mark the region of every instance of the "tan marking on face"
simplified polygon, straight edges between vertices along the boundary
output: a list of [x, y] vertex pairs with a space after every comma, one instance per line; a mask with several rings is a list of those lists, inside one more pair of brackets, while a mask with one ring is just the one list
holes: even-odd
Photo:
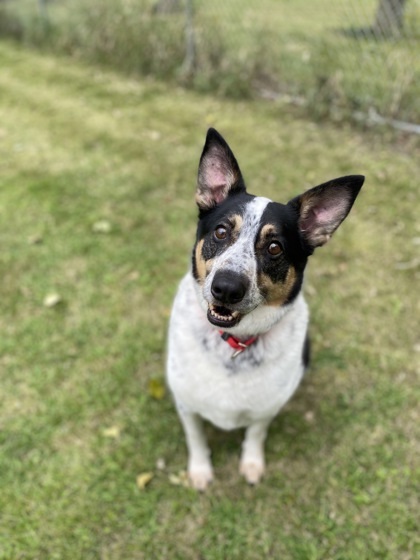
[[297, 276], [296, 271], [293, 266], [290, 266], [284, 282], [280, 282], [274, 283], [269, 276], [263, 273], [259, 277], [259, 283], [266, 296], [266, 300], [267, 304], [275, 306], [281, 306], [286, 302], [294, 286]]
[[262, 228], [257, 241], [256, 247], [258, 250], [262, 250], [266, 244], [267, 243], [267, 239], [276, 235], [277, 231], [276, 227], [272, 224], [266, 224]]
[[206, 261], [205, 262], [206, 274], [208, 274], [210, 273], [214, 263], [214, 259], [210, 259]]
[[206, 267], [206, 262], [203, 258], [202, 253], [202, 248], [204, 243], [204, 239], [202, 239], [196, 244], [195, 255], [195, 259], [196, 269], [200, 284], [203, 284], [207, 274]]
[[232, 225], [232, 236], [233, 240], [236, 240], [242, 228], [243, 223], [243, 219], [241, 215], [236, 215], [236, 214], [228, 218]]

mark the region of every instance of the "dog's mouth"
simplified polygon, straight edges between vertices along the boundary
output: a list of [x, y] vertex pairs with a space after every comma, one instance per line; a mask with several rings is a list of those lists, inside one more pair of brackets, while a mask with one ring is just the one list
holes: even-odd
[[238, 324], [241, 319], [241, 314], [237, 311], [233, 311], [226, 307], [212, 304], [209, 304], [207, 315], [208, 320], [213, 324], [220, 327], [230, 328]]

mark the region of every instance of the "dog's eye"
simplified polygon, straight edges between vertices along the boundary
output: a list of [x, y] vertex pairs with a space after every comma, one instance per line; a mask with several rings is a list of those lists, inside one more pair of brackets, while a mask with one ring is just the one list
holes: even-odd
[[222, 240], [226, 239], [227, 235], [227, 229], [223, 226], [218, 226], [215, 231], [214, 234], [217, 240]]
[[282, 252], [282, 248], [279, 242], [271, 242], [269, 246], [268, 247], [268, 251], [271, 256], [277, 256]]

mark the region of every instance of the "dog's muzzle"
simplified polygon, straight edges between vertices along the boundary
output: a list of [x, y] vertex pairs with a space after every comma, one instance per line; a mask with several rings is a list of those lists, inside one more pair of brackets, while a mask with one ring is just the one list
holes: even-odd
[[213, 325], [230, 328], [237, 324], [241, 318], [241, 313], [234, 307], [244, 299], [249, 287], [249, 279], [244, 275], [229, 271], [218, 271], [215, 275], [212, 281], [211, 288], [211, 293], [215, 301], [209, 304], [208, 313], [208, 319]]

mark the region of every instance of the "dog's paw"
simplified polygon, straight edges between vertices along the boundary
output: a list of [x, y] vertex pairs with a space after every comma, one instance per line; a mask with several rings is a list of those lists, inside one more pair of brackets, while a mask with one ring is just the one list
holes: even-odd
[[205, 491], [209, 485], [213, 480], [213, 472], [211, 466], [198, 466], [194, 467], [190, 467], [188, 471], [188, 476], [191, 484], [193, 488], [199, 491]]
[[265, 467], [264, 462], [255, 460], [243, 460], [240, 464], [240, 473], [250, 485], [255, 485], [259, 483], [265, 471]]

